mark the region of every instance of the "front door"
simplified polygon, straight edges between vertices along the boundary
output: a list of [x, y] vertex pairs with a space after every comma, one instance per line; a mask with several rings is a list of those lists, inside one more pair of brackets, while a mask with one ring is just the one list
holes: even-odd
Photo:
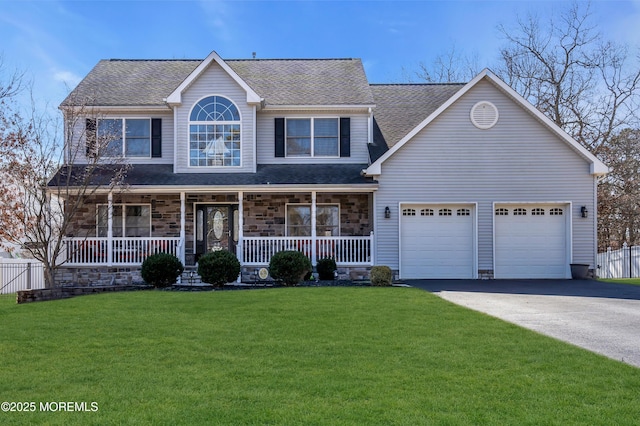
[[196, 205], [196, 260], [203, 254], [211, 251], [224, 250], [228, 250], [235, 254], [237, 241], [238, 240], [237, 221], [238, 208], [234, 205]]

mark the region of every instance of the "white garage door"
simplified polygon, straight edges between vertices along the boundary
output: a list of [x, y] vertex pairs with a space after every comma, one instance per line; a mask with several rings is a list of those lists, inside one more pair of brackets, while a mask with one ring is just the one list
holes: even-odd
[[474, 278], [475, 272], [474, 206], [466, 205], [401, 205], [401, 233], [400, 274], [401, 278]]
[[567, 205], [496, 205], [495, 212], [495, 267], [494, 274], [495, 278], [566, 278], [568, 269], [567, 252], [567, 227], [566, 223], [568, 211]]

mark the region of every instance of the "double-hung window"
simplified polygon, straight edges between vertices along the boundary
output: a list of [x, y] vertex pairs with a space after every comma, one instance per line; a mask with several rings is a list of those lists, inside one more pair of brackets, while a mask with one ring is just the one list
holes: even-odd
[[97, 120], [97, 138], [104, 147], [106, 156], [144, 157], [151, 157], [151, 119], [129, 118], [110, 118]]
[[[287, 204], [287, 236], [311, 236], [311, 205], [307, 204]], [[339, 236], [339, 205], [322, 204], [316, 206], [316, 236]]]
[[339, 118], [288, 118], [286, 121], [286, 157], [339, 157]]
[[[112, 231], [113, 237], [149, 237], [151, 234], [151, 214], [149, 205], [133, 205], [113, 204], [112, 227]], [[108, 237], [108, 205], [97, 205], [97, 237]]]

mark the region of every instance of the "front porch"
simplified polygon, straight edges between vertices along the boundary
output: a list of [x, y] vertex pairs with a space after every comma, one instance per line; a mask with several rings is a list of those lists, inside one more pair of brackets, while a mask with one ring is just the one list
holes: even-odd
[[234, 252], [245, 270], [267, 266], [275, 253], [285, 250], [297, 250], [303, 252], [315, 266], [318, 259], [332, 257], [340, 268], [372, 266], [375, 258], [372, 219], [372, 193], [359, 191], [330, 192], [302, 191], [285, 194], [281, 192], [237, 192], [156, 194], [108, 194], [97, 196], [87, 204], [76, 227], [65, 240], [62, 255], [66, 257], [64, 265], [70, 267], [139, 267], [149, 255], [161, 252], [173, 254], [187, 266], [195, 264], [199, 256], [209, 251], [223, 249]]

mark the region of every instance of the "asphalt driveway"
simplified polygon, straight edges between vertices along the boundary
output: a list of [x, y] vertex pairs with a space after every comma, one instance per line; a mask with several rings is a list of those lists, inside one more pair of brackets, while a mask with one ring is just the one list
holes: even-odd
[[640, 286], [625, 285], [604, 283], [592, 280], [407, 280], [408, 285], [430, 291], [448, 301], [484, 313], [632, 365], [640, 368]]

